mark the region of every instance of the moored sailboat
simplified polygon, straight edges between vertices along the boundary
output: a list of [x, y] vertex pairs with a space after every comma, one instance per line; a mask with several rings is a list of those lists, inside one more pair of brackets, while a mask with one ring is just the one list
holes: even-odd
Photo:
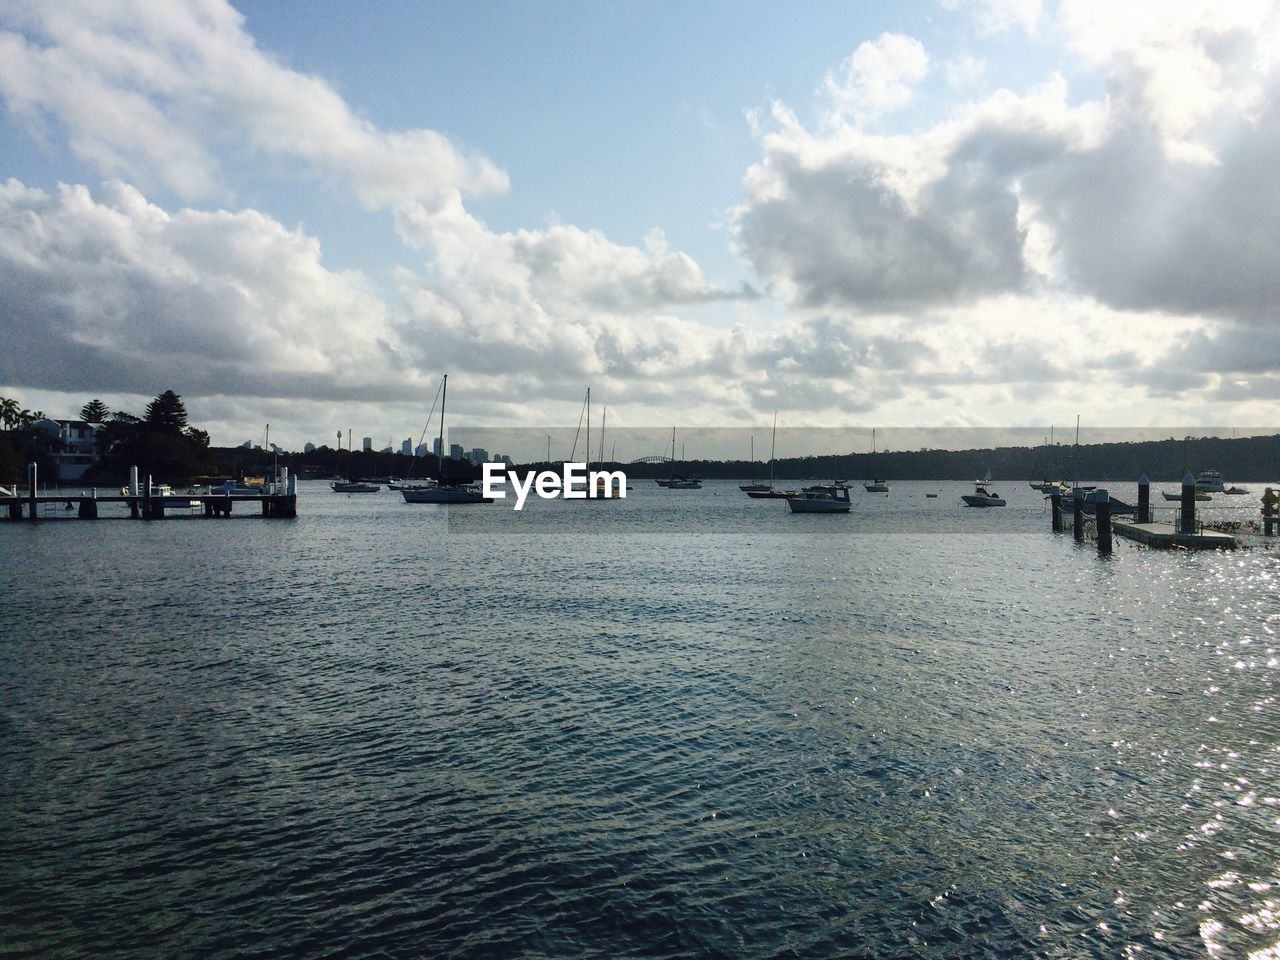
[[872, 473], [873, 479], [866, 480], [863, 485], [866, 492], [875, 493], [888, 493], [890, 488], [887, 482], [875, 476], [877, 471], [874, 469], [876, 465], [876, 445], [875, 441], [876, 431], [873, 426], [872, 435], [872, 449], [870, 457], [870, 465], [872, 469], [868, 472]]
[[771, 441], [770, 472], [769, 483], [740, 487], [748, 496], [754, 499], [790, 499], [799, 495], [793, 490], [778, 490], [774, 488], [776, 456], [776, 435], [777, 413], [775, 410]]
[[482, 490], [471, 481], [445, 482], [443, 467], [445, 403], [447, 398], [447, 373], [442, 378], [441, 393], [441, 415], [439, 439], [439, 449], [437, 453], [438, 479], [414, 486], [403, 486], [400, 491], [406, 503], [460, 504], [487, 503], [493, 502], [492, 498], [484, 496]]

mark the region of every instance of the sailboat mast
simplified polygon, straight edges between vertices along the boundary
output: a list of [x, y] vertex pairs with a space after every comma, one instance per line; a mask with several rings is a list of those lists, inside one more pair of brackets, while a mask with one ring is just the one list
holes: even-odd
[[438, 466], [438, 473], [437, 482], [443, 482], [443, 456], [445, 404], [447, 399], [447, 374], [443, 374], [442, 384], [441, 409], [441, 416], [439, 436], [437, 456]]
[[599, 444], [598, 463], [603, 463], [603, 453], [604, 437], [607, 415], [607, 405], [603, 408], [602, 415], [602, 427], [601, 425]]
[[590, 386], [586, 390], [586, 419], [585, 452], [586, 466], [589, 471], [590, 464]]
[[772, 432], [770, 466], [770, 487], [774, 481], [774, 471], [776, 444], [776, 430], [777, 412], [775, 409]]

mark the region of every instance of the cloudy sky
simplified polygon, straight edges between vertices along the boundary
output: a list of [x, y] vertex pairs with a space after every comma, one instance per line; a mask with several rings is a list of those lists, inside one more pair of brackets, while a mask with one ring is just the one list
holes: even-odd
[[65, 417], [94, 395], [132, 411], [171, 387], [220, 444], [260, 438], [264, 423], [289, 447], [349, 428], [382, 444], [421, 432], [441, 373], [449, 372], [451, 424], [528, 426], [575, 423], [586, 385], [616, 425], [751, 426], [778, 416], [787, 426], [1028, 426], [1185, 424], [1275, 425], [1280, 378], [1280, 7], [1246, 0], [1200, 4], [945, 0], [935, 3], [483, 3], [0, 0], [0, 394]]

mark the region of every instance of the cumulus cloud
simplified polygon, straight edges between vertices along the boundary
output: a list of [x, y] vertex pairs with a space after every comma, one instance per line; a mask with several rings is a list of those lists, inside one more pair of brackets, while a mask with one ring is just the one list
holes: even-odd
[[913, 90], [926, 74], [929, 61], [923, 45], [916, 39], [898, 34], [886, 33], [876, 40], [864, 42], [833, 71], [826, 73], [824, 87], [830, 99], [834, 116], [862, 121], [899, 108], [910, 100]]
[[72, 0], [60, 3], [10, 3], [0, 13], [0, 93], [16, 115], [38, 125], [54, 121], [64, 129], [71, 150], [107, 175], [168, 188], [189, 201], [217, 194], [223, 181], [215, 147], [300, 161], [312, 171], [341, 183], [370, 208], [386, 208], [404, 202], [434, 203], [456, 191], [481, 193], [506, 190], [507, 175], [485, 157], [466, 152], [433, 130], [384, 131], [357, 115], [325, 80], [290, 69], [259, 48], [245, 29], [243, 16], [223, 0], [157, 4], [141, 0], [109, 4]]
[[117, 181], [105, 184], [96, 196], [81, 186], [63, 186], [55, 196], [9, 179], [0, 194], [0, 383], [149, 394], [160, 384], [179, 382], [185, 392], [218, 393], [232, 389], [267, 396], [323, 396], [396, 392], [384, 377], [389, 368], [413, 378], [396, 353], [395, 336], [383, 302], [359, 274], [329, 271], [322, 265], [318, 241], [254, 211], [239, 212], [182, 210], [172, 214], [147, 201], [139, 191]]
[[[644, 249], [612, 245], [601, 236], [567, 227], [495, 234], [456, 206], [405, 224], [434, 254], [422, 272], [401, 271], [397, 299], [389, 300], [358, 272], [326, 269], [318, 241], [257, 211], [165, 210], [118, 180], [96, 189], [65, 185], [54, 195], [10, 179], [0, 191], [0, 382], [18, 387], [147, 396], [167, 385], [190, 397], [291, 398], [323, 402], [420, 404], [443, 369], [473, 383], [468, 408], [497, 417], [528, 416], [528, 404], [575, 402], [587, 382], [614, 401], [718, 417], [753, 410], [753, 391], [767, 388], [775, 366], [787, 368], [787, 381], [801, 386], [811, 372], [835, 383], [875, 353], [857, 352], [826, 327], [819, 333], [793, 323], [783, 334], [709, 327], [666, 310], [672, 302], [704, 303], [741, 297], [709, 288], [695, 264], [652, 233]], [[894, 338], [881, 336], [882, 358], [893, 364]], [[826, 402], [836, 403], [843, 391], [833, 389]]]
[[[1154, 310], [1271, 323], [1280, 297], [1280, 274], [1270, 267], [1280, 255], [1280, 193], [1259, 187], [1280, 164], [1280, 79], [1262, 26], [1251, 33], [1233, 18], [1184, 17], [1181, 31], [1165, 24], [1156, 42], [1139, 37], [1101, 51], [1082, 25], [1080, 47], [1105, 58], [1110, 95], [1104, 100], [1074, 102], [1061, 75], [1023, 96], [1002, 90], [921, 133], [896, 136], [843, 127], [819, 134], [805, 130], [785, 107], [774, 107], [773, 126], [761, 136], [763, 158], [745, 177], [746, 198], [734, 217], [738, 249], [775, 291], [794, 293], [802, 302], [871, 312], [970, 303], [1001, 293], [1027, 293], [1049, 283], [1127, 310]], [[1211, 75], [1210, 92], [1187, 105], [1181, 93]], [[1063, 23], [1093, 25], [1098, 18], [1067, 11]]]

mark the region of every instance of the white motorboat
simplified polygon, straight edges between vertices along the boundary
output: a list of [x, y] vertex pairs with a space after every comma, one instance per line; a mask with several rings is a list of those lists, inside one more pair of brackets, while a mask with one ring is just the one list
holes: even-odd
[[330, 485], [334, 493], [376, 493], [381, 489], [380, 485], [370, 483], [362, 481], [333, 481]]
[[851, 508], [848, 486], [841, 481], [831, 484], [805, 487], [799, 495], [786, 499], [791, 512], [804, 513], [848, 513]]
[[1196, 477], [1195, 484], [1197, 492], [1206, 493], [1225, 493], [1221, 472], [1214, 470], [1207, 470], [1202, 472]]
[[[1162, 495], [1166, 501], [1176, 502], [1180, 502], [1182, 498], [1181, 492], [1163, 492]], [[1207, 502], [1212, 500], [1212, 497], [1207, 493], [1197, 490], [1194, 496], [1195, 501], [1200, 502]]]
[[988, 489], [991, 479], [989, 470], [983, 481], [975, 481], [975, 490], [973, 494], [962, 495], [962, 499], [966, 505], [973, 507], [1001, 507], [1006, 506], [1006, 500], [1000, 497], [995, 491]]

